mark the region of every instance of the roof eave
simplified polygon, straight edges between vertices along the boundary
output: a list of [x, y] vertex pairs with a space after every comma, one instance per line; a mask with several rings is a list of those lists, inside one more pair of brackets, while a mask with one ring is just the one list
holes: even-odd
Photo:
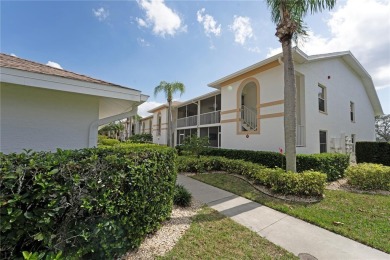
[[5, 67], [1, 67], [1, 82], [32, 87], [69, 92], [74, 93], [91, 95], [103, 97], [122, 99], [139, 102], [141, 97], [141, 91], [123, 87], [94, 83], [51, 75], [37, 73]]

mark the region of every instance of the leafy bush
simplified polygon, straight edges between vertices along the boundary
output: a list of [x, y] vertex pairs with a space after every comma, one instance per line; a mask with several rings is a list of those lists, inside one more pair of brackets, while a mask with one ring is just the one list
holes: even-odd
[[307, 171], [300, 173], [285, 172], [285, 170], [278, 168], [267, 168], [264, 166], [242, 160], [235, 160], [222, 157], [202, 157], [198, 158], [185, 156], [180, 156], [178, 160], [178, 170], [181, 171], [193, 172], [216, 171], [225, 171], [229, 173], [243, 175], [255, 181], [255, 183], [263, 185], [269, 188], [276, 193], [295, 195], [312, 196], [321, 196], [324, 191], [326, 179], [326, 175], [322, 173], [314, 171]]
[[182, 207], [187, 207], [191, 205], [192, 196], [191, 194], [184, 186], [176, 184], [178, 185], [175, 186], [174, 199], [173, 201], [175, 205]]
[[[312, 171], [318, 171], [326, 174], [329, 182], [343, 177], [345, 169], [349, 166], [349, 155], [339, 154], [322, 153], [324, 154], [314, 154], [310, 155], [300, 154], [297, 155], [297, 172]], [[202, 155], [213, 156], [221, 156], [232, 159], [239, 159], [263, 165], [269, 168], [282, 167], [286, 165], [284, 155], [276, 152], [269, 152], [245, 150], [223, 149], [210, 148], [202, 152]]]
[[195, 135], [193, 135], [185, 138], [182, 145], [181, 146], [181, 150], [187, 151], [192, 154], [198, 157], [199, 158], [201, 153], [205, 150], [206, 150], [209, 143], [208, 137], [199, 137]]
[[116, 145], [120, 143], [120, 141], [116, 139], [101, 139], [100, 144], [103, 145], [108, 146], [112, 146]]
[[382, 164], [388, 166], [390, 166], [390, 143], [384, 142], [356, 142], [356, 157], [357, 163], [369, 163]]
[[130, 136], [128, 140], [133, 143], [151, 143], [153, 142], [153, 138], [152, 134], [148, 134], [144, 133], [145, 134], [138, 134]]
[[297, 155], [297, 172], [312, 171], [316, 171], [324, 173], [327, 175], [327, 181], [334, 181], [338, 179], [343, 178], [345, 170], [349, 165], [349, 156], [344, 154], [330, 153], [323, 153], [319, 154], [310, 154], [312, 155], [301, 154]]
[[172, 149], [155, 145], [121, 145], [121, 147], [83, 149], [75, 151], [59, 150], [55, 153], [41, 152], [4, 155], [0, 153], [1, 168], [0, 183], [0, 214], [1, 246], [0, 259], [22, 258], [22, 251], [31, 252], [32, 260], [34, 255], [57, 255], [61, 250], [65, 259], [79, 258], [98, 259], [115, 258], [130, 249], [138, 247], [145, 235], [157, 229], [162, 221], [166, 219], [171, 213], [176, 175], [175, 162], [176, 152]]
[[178, 169], [176, 169], [180, 172], [192, 172], [199, 173], [209, 171], [219, 171], [222, 169], [222, 165], [223, 163], [228, 160], [222, 157], [204, 157], [198, 158], [191, 156], [179, 156], [177, 160], [177, 165]]
[[226, 149], [216, 148], [210, 148], [202, 152], [202, 155], [211, 156], [220, 156], [225, 157], [231, 159], [240, 159], [254, 163], [260, 164], [270, 168], [278, 167], [282, 167], [282, 165], [285, 165], [285, 160], [284, 155], [274, 152], [259, 151], [245, 150]]
[[348, 167], [346, 171], [346, 175], [348, 180], [348, 183], [352, 186], [356, 187], [363, 190], [386, 190], [390, 191], [390, 167], [381, 165], [379, 164], [363, 163]]

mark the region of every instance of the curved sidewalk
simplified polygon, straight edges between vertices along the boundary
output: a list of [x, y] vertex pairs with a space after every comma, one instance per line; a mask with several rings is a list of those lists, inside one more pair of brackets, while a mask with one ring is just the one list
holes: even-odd
[[360, 259], [385, 259], [390, 260], [390, 255], [316, 226], [290, 216], [231, 193], [209, 185], [179, 174], [177, 182], [187, 188], [192, 194], [195, 199], [204, 203], [228, 217], [256, 232], [261, 236], [295, 254], [304, 256], [308, 254], [318, 259], [351, 259], [355, 260]]

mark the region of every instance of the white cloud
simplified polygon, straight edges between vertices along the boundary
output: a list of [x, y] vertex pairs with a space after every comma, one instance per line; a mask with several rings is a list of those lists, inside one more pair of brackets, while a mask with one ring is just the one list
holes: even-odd
[[137, 16], [136, 20], [139, 26], [144, 27], [148, 27], [148, 25], [145, 20], [141, 19], [143, 18], [138, 18]]
[[16, 57], [18, 56], [13, 53], [11, 53], [10, 56]]
[[98, 10], [92, 9], [93, 13], [95, 16], [96, 17], [97, 17], [99, 21], [102, 21], [106, 19], [109, 15], [109, 11], [104, 9], [103, 7], [99, 7], [101, 8], [96, 9]]
[[[309, 36], [305, 42], [298, 45], [302, 50], [311, 55], [314, 54], [350, 50], [357, 59], [358, 59], [371, 75], [377, 88], [383, 88], [390, 87], [390, 26], [389, 22], [390, 12], [390, 0], [348, 0], [342, 3], [339, 7], [330, 13], [330, 17], [327, 21], [327, 25], [331, 35], [330, 37], [325, 37], [309, 31]], [[281, 52], [281, 48], [269, 50], [268, 56]]]
[[214, 17], [208, 14], [205, 14], [205, 8], [203, 8], [197, 11], [197, 21], [202, 24], [203, 24], [204, 30], [206, 35], [210, 37], [212, 33], [215, 36], [220, 36], [221, 34], [221, 24], [218, 25], [216, 21], [215, 22]]
[[59, 69], [63, 69], [60, 64], [57, 63], [52, 61], [48, 61], [46, 65], [51, 66], [51, 67]]
[[235, 42], [240, 43], [238, 44], [244, 45], [247, 40], [253, 37], [253, 30], [251, 25], [250, 18], [248, 17], [236, 16], [235, 14], [233, 24], [229, 26], [232, 31], [233, 29], [233, 31], [235, 35]]
[[187, 27], [182, 25], [182, 21], [178, 14], [174, 11], [165, 5], [164, 0], [138, 0], [139, 5], [146, 13], [146, 20], [140, 18], [136, 18], [139, 25], [146, 27], [153, 26], [153, 33], [160, 36], [165, 37], [166, 34], [173, 36], [179, 31], [186, 31]]
[[142, 117], [146, 117], [151, 115], [153, 114], [146, 112], [148, 111], [159, 106], [163, 104], [164, 103], [153, 102], [155, 101], [151, 101], [149, 102], [145, 102], [139, 106], [138, 107], [138, 114]]
[[137, 38], [137, 41], [139, 45], [143, 47], [148, 47], [152, 45], [149, 43], [149, 42], [142, 38]]

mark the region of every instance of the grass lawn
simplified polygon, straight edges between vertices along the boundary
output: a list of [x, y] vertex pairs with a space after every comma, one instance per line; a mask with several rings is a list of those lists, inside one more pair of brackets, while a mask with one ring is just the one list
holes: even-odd
[[185, 234], [178, 242], [172, 250], [163, 257], [157, 259], [299, 259], [299, 258], [261, 237], [254, 232], [228, 218], [225, 217], [216, 211], [205, 206], [194, 218], [189, 230]]
[[231, 175], [227, 174], [215, 173], [217, 174], [199, 174], [191, 177], [198, 180], [231, 192], [270, 207], [277, 210], [296, 217], [365, 244], [385, 252], [390, 253], [390, 196], [362, 194], [357, 194], [349, 192], [325, 190], [325, 198], [321, 202], [313, 204], [308, 204], [290, 203], [272, 198], [254, 189], [250, 184]]

